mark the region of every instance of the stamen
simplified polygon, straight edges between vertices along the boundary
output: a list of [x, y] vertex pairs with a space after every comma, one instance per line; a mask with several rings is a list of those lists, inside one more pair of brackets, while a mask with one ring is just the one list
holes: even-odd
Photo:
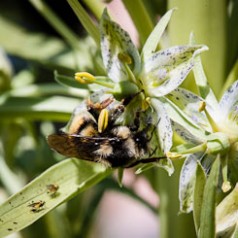
[[87, 72], [77, 72], [75, 75], [75, 80], [76, 80], [83, 84], [89, 84], [94, 83], [96, 79], [95, 78], [93, 75]]
[[205, 101], [201, 101], [199, 106], [199, 110], [198, 108], [199, 112], [200, 112], [204, 111], [206, 107], [206, 102]]
[[108, 119], [109, 115], [108, 110], [104, 108], [100, 113], [99, 115], [98, 122], [98, 132], [101, 133], [107, 128], [108, 124]]
[[128, 64], [132, 64], [132, 60], [130, 56], [131, 55], [129, 55], [125, 53], [119, 53], [118, 55], [118, 59], [122, 62]]

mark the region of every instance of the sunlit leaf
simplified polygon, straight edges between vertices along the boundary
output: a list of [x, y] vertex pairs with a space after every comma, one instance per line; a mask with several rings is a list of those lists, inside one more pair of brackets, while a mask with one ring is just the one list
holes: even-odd
[[16, 97], [10, 97], [5, 99], [1, 104], [0, 109], [1, 119], [5, 119], [23, 117], [26, 119], [30, 119], [64, 121], [68, 120], [74, 108], [79, 104], [80, 100], [66, 97], [54, 96], [53, 97], [43, 98], [38, 98]]
[[219, 174], [220, 168], [220, 156], [218, 155], [215, 161], [212, 166], [211, 171], [208, 177], [207, 181], [205, 185], [202, 204], [201, 210], [200, 221], [200, 225], [198, 233], [199, 238], [203, 238], [214, 237], [215, 235], [215, 217], [216, 197], [216, 191], [218, 183]]
[[[97, 183], [111, 173], [111, 170], [107, 170], [104, 166], [97, 164], [76, 159], [67, 159], [53, 166], [27, 185], [20, 191], [11, 197], [0, 206], [0, 236], [2, 237], [22, 229], [29, 225], [62, 203], [65, 202], [79, 193], [92, 186]], [[41, 204], [43, 205], [37, 208], [37, 204]], [[57, 187], [57, 190], [52, 188]]]
[[194, 223], [196, 231], [197, 235], [198, 234], [198, 230], [200, 226], [200, 218], [202, 205], [203, 199], [204, 189], [206, 181], [206, 175], [203, 168], [199, 162], [197, 165], [196, 174], [196, 178], [194, 192], [194, 198], [193, 211]]

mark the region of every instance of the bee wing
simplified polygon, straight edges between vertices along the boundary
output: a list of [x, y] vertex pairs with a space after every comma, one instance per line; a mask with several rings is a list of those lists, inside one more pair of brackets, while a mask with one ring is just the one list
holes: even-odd
[[47, 141], [50, 147], [59, 153], [67, 157], [75, 157], [86, 160], [94, 160], [95, 155], [94, 152], [98, 149], [105, 144], [110, 142], [116, 140], [116, 138], [100, 137], [89, 137], [73, 134], [68, 134], [60, 132], [62, 133], [58, 134], [53, 134], [48, 136]]
[[59, 153], [67, 157], [79, 157], [79, 154], [78, 147], [73, 139], [73, 137], [68, 135], [69, 134], [65, 134], [61, 133], [63, 134], [53, 134], [48, 136], [47, 141], [50, 147]]

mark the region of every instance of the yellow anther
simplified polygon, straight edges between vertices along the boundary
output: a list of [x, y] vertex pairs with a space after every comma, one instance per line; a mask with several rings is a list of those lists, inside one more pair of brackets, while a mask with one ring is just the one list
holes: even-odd
[[99, 115], [98, 122], [98, 132], [101, 133], [107, 128], [108, 124], [108, 120], [109, 114], [107, 109], [102, 109]]
[[151, 104], [151, 100], [150, 97], [145, 98], [142, 102], [142, 106], [141, 104], [142, 110], [146, 110], [149, 106]]
[[175, 152], [170, 152], [170, 151], [166, 153], [166, 156], [171, 159], [173, 160], [174, 159], [179, 159], [183, 157], [183, 155]]
[[87, 72], [77, 72], [75, 75], [75, 80], [76, 80], [83, 84], [89, 84], [94, 83], [95, 79], [96, 80], [94, 76], [91, 74]]
[[199, 106], [199, 110], [198, 108], [199, 112], [200, 112], [204, 111], [206, 107], [206, 102], [205, 101], [201, 101]]
[[119, 53], [118, 55], [118, 59], [122, 62], [128, 64], [132, 64], [132, 59], [131, 58], [128, 54], [124, 53]]

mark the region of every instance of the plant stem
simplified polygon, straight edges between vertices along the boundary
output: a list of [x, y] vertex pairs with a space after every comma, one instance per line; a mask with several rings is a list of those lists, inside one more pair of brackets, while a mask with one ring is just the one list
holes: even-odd
[[226, 70], [227, 62], [226, 64], [227, 52], [227, 10], [226, 1], [222, 1], [212, 0], [208, 1], [186, 0], [182, 1], [178, 0], [168, 0], [168, 8], [178, 7], [178, 11], [176, 11], [172, 20], [169, 26], [169, 35], [172, 45], [183, 44], [187, 44], [190, 33], [194, 32], [197, 44], [205, 44], [209, 47], [209, 51], [202, 56], [204, 68], [209, 82], [217, 96], [221, 90], [226, 78]]
[[158, 171], [157, 185], [160, 198], [159, 216], [160, 226], [160, 238], [182, 238], [187, 237], [191, 238], [196, 237], [195, 229], [194, 227], [192, 214], [179, 214], [178, 184], [180, 171], [182, 164], [182, 160], [174, 161], [175, 170], [174, 174], [170, 177], [168, 175], [165, 171], [162, 170]]

